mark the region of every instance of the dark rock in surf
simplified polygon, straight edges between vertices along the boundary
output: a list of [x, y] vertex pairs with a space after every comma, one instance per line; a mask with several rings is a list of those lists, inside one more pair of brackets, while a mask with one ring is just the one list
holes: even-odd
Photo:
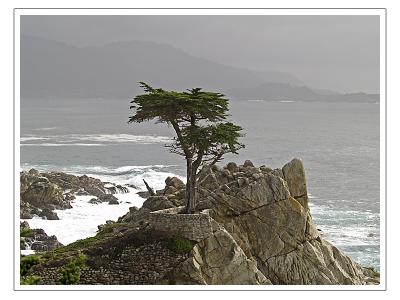
[[112, 199], [110, 200], [109, 200], [108, 204], [111, 205], [119, 205], [119, 201], [116, 199]]

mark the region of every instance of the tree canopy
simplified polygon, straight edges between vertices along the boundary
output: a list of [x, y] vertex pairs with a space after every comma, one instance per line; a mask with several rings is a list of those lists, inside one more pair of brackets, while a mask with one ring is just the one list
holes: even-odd
[[199, 169], [199, 167], [210, 166], [221, 160], [224, 154], [229, 153], [235, 153], [245, 146], [238, 141], [241, 134], [242, 127], [226, 121], [229, 101], [220, 93], [203, 91], [201, 88], [193, 88], [183, 92], [169, 91], [158, 88], [156, 89], [141, 81], [140, 86], [144, 89], [145, 93], [137, 96], [130, 102], [134, 105], [129, 106], [137, 110], [129, 119], [129, 123], [135, 122], [139, 123], [152, 120], [156, 120], [159, 123], [166, 123], [174, 128], [176, 135], [172, 144], [165, 146], [169, 147], [171, 152], [184, 156], [187, 163], [187, 187], [188, 213], [193, 211], [195, 193], [196, 179]]

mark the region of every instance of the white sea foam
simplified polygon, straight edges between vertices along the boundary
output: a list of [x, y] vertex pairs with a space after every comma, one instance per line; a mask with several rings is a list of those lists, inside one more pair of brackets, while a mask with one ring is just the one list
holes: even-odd
[[[169, 176], [178, 176], [172, 172], [162, 171], [172, 166], [158, 165], [136, 166], [122, 166], [117, 168], [98, 166], [81, 166], [59, 167], [48, 165], [34, 166], [36, 165], [22, 165], [22, 169], [36, 168], [40, 171], [60, 171], [77, 175], [86, 175], [98, 178], [104, 182], [111, 182], [119, 184], [134, 184], [138, 189], [128, 187], [130, 193], [120, 194], [115, 194], [121, 204], [117, 205], [109, 205], [108, 203], [94, 204], [87, 203], [94, 196], [76, 196], [76, 199], [71, 202], [73, 209], [61, 210], [54, 210], [61, 220], [44, 220], [39, 218], [35, 218], [26, 220], [29, 224], [31, 228], [43, 228], [48, 235], [55, 235], [61, 243], [66, 244], [95, 235], [97, 230], [97, 226], [104, 223], [108, 220], [115, 220], [129, 211], [129, 207], [134, 206], [140, 208], [145, 200], [135, 193], [146, 190], [143, 180], [144, 179], [155, 189], [162, 189], [165, 185], [165, 179]], [[182, 180], [185, 179], [179, 176]]]
[[22, 146], [27, 146], [46, 147], [54, 147], [73, 146], [90, 146], [88, 147], [97, 146], [106, 146], [105, 144], [87, 143], [45, 143], [35, 144], [25, 143], [23, 144], [19, 144]]
[[[167, 143], [173, 140], [171, 137], [164, 136], [150, 135], [142, 135], [120, 134], [78, 134], [56, 135], [34, 135], [30, 134], [20, 138], [21, 144], [23, 146], [66, 146], [70, 145], [75, 146], [94, 146], [115, 144], [124, 143], [149, 144], [163, 143]], [[52, 142], [38, 143], [21, 143], [28, 141], [50, 141]]]
[[36, 128], [33, 130], [40, 131], [48, 131], [57, 129], [59, 127], [43, 127], [41, 128]]
[[356, 247], [360, 248], [364, 248], [368, 246], [375, 246], [379, 247], [380, 243], [380, 238], [379, 227], [375, 225], [379, 220], [379, 214], [368, 211], [338, 210], [325, 205], [318, 205], [311, 203], [309, 203], [310, 208], [314, 221], [319, 229], [321, 229], [325, 239], [328, 240], [340, 248]]
[[296, 101], [291, 100], [281, 100], [278, 102], [283, 103], [292, 103]]
[[59, 216], [60, 220], [44, 220], [39, 218], [35, 218], [26, 220], [31, 228], [42, 228], [49, 235], [55, 235], [62, 244], [66, 245], [79, 239], [83, 239], [95, 235], [99, 224], [103, 224], [108, 220], [116, 221], [121, 216], [127, 213], [131, 206], [141, 207], [145, 199], [139, 197], [134, 189], [130, 189], [131, 193], [121, 194], [115, 194], [121, 204], [117, 205], [109, 205], [108, 203], [92, 204], [88, 203], [89, 200], [93, 198], [93, 196], [77, 196], [76, 199], [71, 202], [72, 208], [64, 210], [56, 210], [57, 215]]
[[29, 135], [31, 136], [25, 136], [20, 138], [21, 143], [22, 142], [29, 141], [37, 141], [44, 140], [48, 140], [52, 139], [49, 137], [39, 136], [35, 136]]

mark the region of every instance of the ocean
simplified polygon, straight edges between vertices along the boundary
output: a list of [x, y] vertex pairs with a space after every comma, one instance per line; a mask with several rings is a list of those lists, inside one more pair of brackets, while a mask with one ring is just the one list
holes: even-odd
[[[306, 169], [311, 213], [316, 224], [325, 238], [362, 265], [380, 269], [380, 220], [379, 109], [378, 103], [341, 103], [247, 100], [249, 101], [230, 101], [230, 120], [244, 128], [242, 142], [247, 146], [237, 155], [227, 155], [221, 165], [231, 161], [242, 163], [248, 158], [256, 165], [266, 165], [273, 168], [281, 167], [296, 156], [302, 159]], [[34, 219], [28, 220], [31, 226], [43, 228], [50, 234], [55, 234], [63, 244], [95, 234], [99, 224], [109, 220], [115, 220], [128, 211], [130, 205], [142, 206], [143, 200], [134, 193], [143, 189], [142, 177], [154, 188], [163, 188], [165, 177], [175, 175], [183, 177], [186, 171], [184, 158], [171, 153], [164, 147], [174, 135], [173, 130], [165, 125], [152, 123], [128, 124], [130, 99], [21, 99], [21, 170], [33, 168], [43, 171], [61, 171], [77, 174], [84, 174], [120, 184], [129, 183], [138, 186], [128, 194], [118, 194], [122, 204], [111, 209], [108, 205], [89, 205], [86, 198], [78, 197], [70, 210], [58, 211], [61, 220], [57, 221]]]

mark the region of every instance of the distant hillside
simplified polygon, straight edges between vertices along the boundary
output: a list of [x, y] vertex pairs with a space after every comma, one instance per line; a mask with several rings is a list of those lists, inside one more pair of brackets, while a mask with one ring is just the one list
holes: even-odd
[[234, 87], [241, 87], [245, 88], [264, 83], [266, 79], [274, 81], [295, 84], [301, 84], [300, 80], [289, 74], [270, 71], [258, 72], [227, 66], [189, 55], [183, 51], [168, 45], [139, 41], [113, 43], [98, 47], [77, 48], [58, 42], [26, 36], [21, 36], [21, 95], [28, 97], [44, 96], [65, 97], [131, 97], [141, 91], [138, 86], [138, 81], [145, 81], [155, 86], [173, 89], [184, 89], [192, 87], [200, 87], [213, 90], [224, 91]]
[[267, 83], [251, 88], [238, 88], [230, 89], [226, 94], [236, 99], [252, 99], [275, 100], [317, 100], [321, 99], [321, 95], [317, 94], [313, 90], [309, 88], [304, 86], [300, 87], [288, 84], [282, 83]]
[[341, 101], [376, 101], [376, 95], [359, 94], [343, 95], [330, 91], [310, 89], [294, 76], [285, 72], [267, 71], [255, 71], [224, 65], [193, 56], [173, 46], [143, 41], [119, 42], [102, 46], [78, 48], [63, 43], [30, 36], [21, 36], [21, 97], [85, 98], [131, 98], [142, 91], [138, 85], [138, 81], [144, 81], [156, 87], [179, 90], [196, 87], [222, 92], [235, 99], [283, 99]]
[[235, 100], [279, 100], [318, 101], [341, 102], [361, 102], [374, 103], [380, 101], [380, 94], [353, 93], [341, 94], [333, 91], [312, 89], [305, 86], [297, 86], [289, 84], [272, 82], [273, 83], [266, 83], [250, 88], [234, 88], [226, 91], [226, 94]]

